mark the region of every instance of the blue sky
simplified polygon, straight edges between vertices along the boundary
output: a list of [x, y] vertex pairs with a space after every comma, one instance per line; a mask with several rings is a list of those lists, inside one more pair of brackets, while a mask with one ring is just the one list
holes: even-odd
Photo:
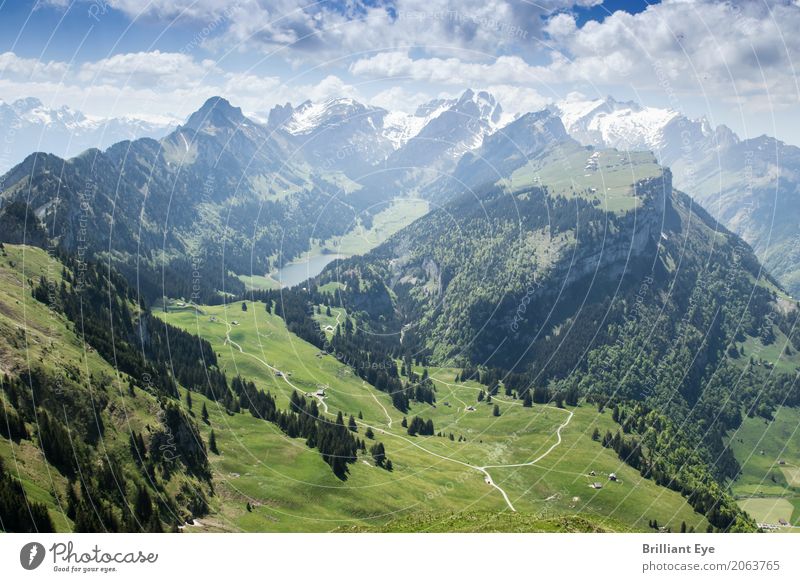
[[746, 137], [767, 133], [797, 144], [799, 94], [795, 64], [800, 53], [800, 6], [798, 0], [754, 0], [723, 4], [710, 0], [654, 2], [613, 0], [538, 0], [358, 0], [306, 3], [289, 0], [240, 0], [228, 3], [211, 0], [120, 0], [16, 2], [0, 1], [0, 100], [33, 95], [54, 106], [65, 104], [92, 114], [184, 118], [212, 94], [222, 94], [249, 112], [264, 112], [276, 103], [349, 96], [389, 108], [408, 109], [429, 98], [460, 93], [466, 87], [491, 90], [511, 113], [540, 108], [576, 92], [590, 99], [611, 95], [653, 106], [677, 108], [691, 117], [707, 116], [713, 124], [725, 123]]

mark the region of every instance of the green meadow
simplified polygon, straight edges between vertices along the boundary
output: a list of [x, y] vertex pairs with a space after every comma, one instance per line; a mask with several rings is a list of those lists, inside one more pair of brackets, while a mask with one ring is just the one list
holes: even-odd
[[[375, 466], [369, 455], [360, 455], [344, 482], [336, 478], [316, 450], [306, 447], [303, 439], [290, 439], [274, 426], [244, 413], [231, 415], [194, 392], [193, 409], [196, 414], [205, 402], [210, 414], [210, 426], [200, 424], [208, 437], [213, 427], [221, 455], [211, 455], [217, 493], [212, 513], [189, 531], [396, 531], [423, 526], [416, 519], [442, 521], [458, 529], [450, 520], [463, 516], [464, 523], [486, 520], [481, 528], [564, 529], [572, 516], [604, 515], [605, 521], [574, 523], [575, 529], [646, 530], [651, 518], [677, 531], [682, 522], [704, 532], [706, 520], [692, 510], [680, 495], [645, 479], [590, 437], [595, 427], [603, 431], [615, 427], [610, 417], [587, 405], [566, 409], [540, 405], [524, 408], [520, 401], [498, 394], [490, 404], [476, 401], [481, 387], [473, 382], [455, 383], [456, 369], [429, 369], [437, 390], [436, 406], [415, 403], [405, 415], [392, 406], [390, 398], [359, 379], [347, 366], [288, 332], [281, 318], [266, 312], [263, 303], [231, 304], [216, 307], [171, 306], [161, 315], [168, 322], [210, 340], [228, 377], [240, 374], [275, 395], [279, 406], [286, 407], [292, 389], [312, 398], [318, 390], [324, 390], [322, 409], [332, 420], [338, 412], [356, 417], [361, 439], [369, 426], [393, 463], [393, 472]], [[400, 423], [415, 416], [434, 421], [436, 436], [409, 436]], [[338, 309], [329, 316], [316, 315], [323, 327], [337, 325]], [[596, 481], [603, 485], [599, 490], [589, 486]], [[501, 415], [492, 415], [496, 403]], [[615, 472], [618, 481], [608, 479]]]
[[640, 180], [660, 176], [663, 171], [650, 152], [624, 152], [612, 149], [602, 150], [590, 150], [577, 146], [564, 146], [541, 158], [533, 159], [515, 171], [503, 184], [513, 192], [532, 186], [546, 186], [551, 195], [569, 198], [579, 196], [593, 201], [609, 212], [624, 213], [637, 207], [641, 202], [630, 185]]
[[740, 428], [730, 435], [729, 444], [742, 469], [740, 475], [730, 486], [741, 507], [759, 522], [777, 525], [780, 518], [795, 527], [800, 526], [800, 409], [784, 407], [776, 411], [772, 420], [757, 417], [745, 418]]

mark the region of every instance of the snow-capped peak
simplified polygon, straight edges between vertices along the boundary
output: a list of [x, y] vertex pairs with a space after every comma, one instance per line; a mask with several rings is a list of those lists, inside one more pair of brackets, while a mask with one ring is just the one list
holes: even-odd
[[563, 101], [557, 103], [553, 108], [561, 118], [567, 131], [574, 137], [584, 143], [629, 149], [642, 149], [657, 150], [663, 147], [664, 130], [668, 124], [680, 116], [679, 112], [669, 109], [642, 106], [634, 102], [619, 102], [612, 98], [588, 100], [577, 94], [571, 94]]
[[297, 107], [288, 118], [283, 126], [286, 131], [293, 135], [300, 135], [309, 133], [324, 125], [337, 122], [353, 116], [369, 112], [367, 107], [351, 98], [336, 98], [323, 102], [315, 103], [310, 101], [306, 101]]
[[436, 99], [419, 106], [413, 114], [397, 111], [388, 112], [384, 119], [383, 134], [393, 145], [394, 149], [398, 149], [418, 134], [434, 119], [457, 104], [458, 100], [454, 99]]
[[131, 116], [107, 118], [85, 114], [67, 106], [53, 107], [45, 105], [38, 98], [28, 97], [10, 102], [0, 100], [0, 135], [13, 131], [16, 138], [9, 145], [6, 156], [0, 156], [0, 173], [5, 171], [34, 151], [44, 151], [64, 157], [71, 157], [86, 149], [95, 147], [103, 149], [117, 142], [138, 137], [161, 137], [177, 124], [173, 118], [145, 119]]

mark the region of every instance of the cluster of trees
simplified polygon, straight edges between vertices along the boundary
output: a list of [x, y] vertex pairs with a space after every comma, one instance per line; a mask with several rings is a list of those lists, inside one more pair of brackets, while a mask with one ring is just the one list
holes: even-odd
[[393, 471], [393, 464], [391, 460], [387, 458], [384, 445], [379, 442], [370, 447], [369, 451], [377, 467], [385, 468], [388, 471]]
[[55, 528], [45, 506], [40, 503], [31, 501], [27, 498], [19, 481], [12, 476], [6, 471], [2, 457], [0, 457], [0, 530], [7, 532], [42, 533], [54, 532]]
[[414, 436], [418, 434], [424, 436], [431, 436], [435, 434], [434, 425], [432, 419], [425, 420], [415, 415], [407, 426], [407, 433], [412, 436]]
[[[80, 279], [65, 267], [60, 285], [43, 277], [32, 290], [33, 298], [64, 314], [74, 325], [76, 332], [106, 360], [115, 363], [117, 369], [135, 378], [141, 387], [145, 385], [156, 393], [177, 396], [177, 386], [169, 372], [168, 362], [152, 362], [147, 360], [141, 344], [146, 335], [137, 333], [142, 329], [156, 333], [159, 326], [148, 326], [146, 320], [141, 320], [136, 314], [140, 308], [134, 301], [134, 295], [123, 278], [113, 270], [104, 269], [93, 263], [82, 265]], [[144, 328], [139, 327], [140, 321]]]
[[612, 415], [621, 425], [621, 429], [612, 434], [609, 430], [601, 439], [602, 446], [613, 449], [622, 461], [639, 471], [642, 476], [653, 480], [658, 484], [681, 493], [695, 510], [706, 516], [710, 524], [721, 531], [754, 531], [755, 523], [740, 511], [735, 501], [720, 483], [710, 467], [714, 465], [706, 449], [692, 444], [698, 440], [691, 427], [681, 427], [662, 414], [650, 408], [641, 402], [614, 405]]
[[[354, 418], [350, 416], [350, 421], [347, 426], [340, 411], [334, 423], [320, 415], [316, 400], [308, 401], [294, 390], [290, 397], [290, 406], [288, 410], [280, 410], [271, 394], [258, 389], [255, 383], [237, 376], [232, 381], [232, 389], [253, 416], [275, 424], [290, 438], [305, 438], [308, 447], [316, 448], [337, 477], [343, 480], [347, 477], [348, 465], [356, 461], [358, 450], [366, 451], [366, 443], [356, 436], [357, 429]], [[373, 438], [372, 432], [368, 430], [367, 438]]]

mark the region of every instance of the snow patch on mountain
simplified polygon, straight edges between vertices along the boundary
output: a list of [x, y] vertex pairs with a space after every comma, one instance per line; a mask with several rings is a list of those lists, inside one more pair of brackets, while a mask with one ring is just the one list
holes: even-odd
[[5, 150], [0, 157], [0, 173], [6, 171], [34, 151], [43, 151], [65, 157], [70, 157], [90, 148], [104, 149], [117, 142], [144, 137], [161, 138], [179, 124], [175, 119], [161, 116], [142, 118], [129, 116], [106, 118], [89, 115], [66, 106], [55, 108], [46, 106], [38, 98], [28, 97], [9, 102], [0, 100], [0, 134], [8, 136]]
[[553, 108], [561, 118], [568, 132], [577, 140], [588, 145], [615, 147], [621, 149], [644, 149], [658, 151], [665, 146], [664, 130], [672, 122], [680, 118], [681, 114], [675, 110], [642, 106], [634, 102], [619, 102], [610, 97], [603, 99], [588, 100], [579, 95], [571, 94], [563, 101], [556, 103]]

